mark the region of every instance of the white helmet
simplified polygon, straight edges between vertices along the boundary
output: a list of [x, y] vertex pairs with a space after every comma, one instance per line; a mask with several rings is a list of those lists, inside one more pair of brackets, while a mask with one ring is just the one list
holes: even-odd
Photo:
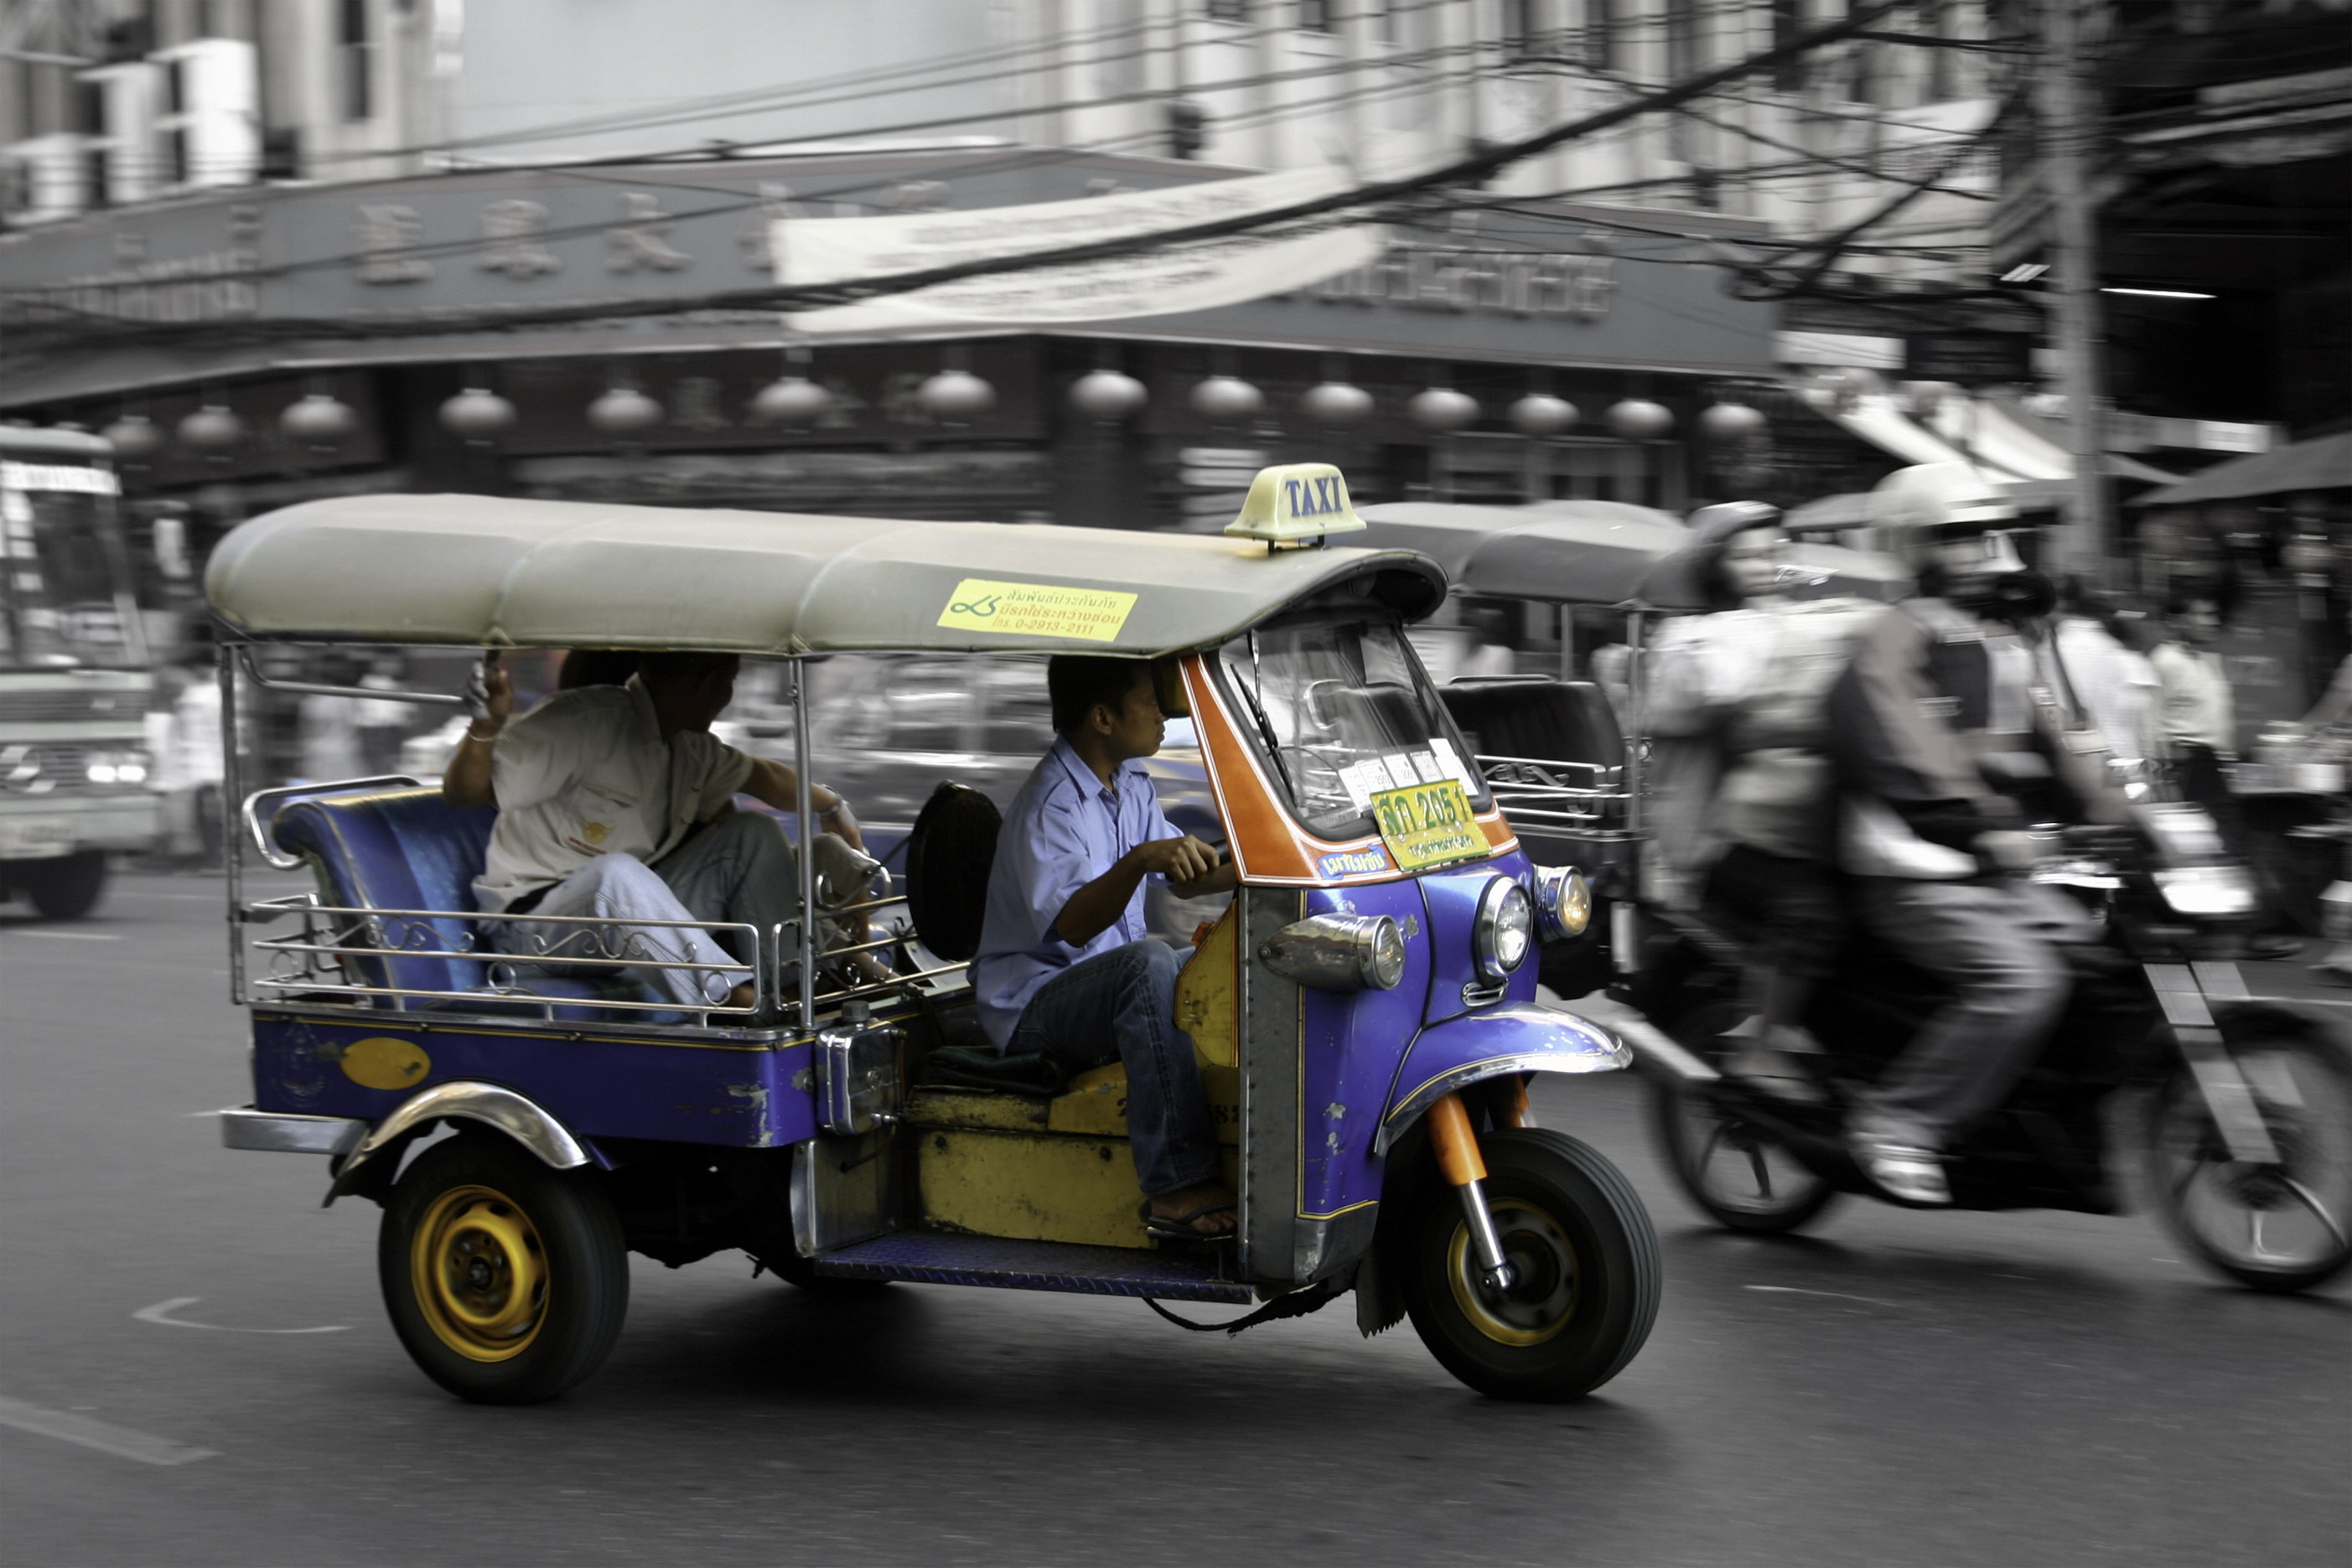
[[1954, 461], [1918, 465], [1900, 469], [1884, 478], [1873, 491], [1874, 515], [1880, 548], [1916, 568], [1923, 563], [1925, 552], [1931, 545], [2015, 526], [2019, 511], [1973, 465]]

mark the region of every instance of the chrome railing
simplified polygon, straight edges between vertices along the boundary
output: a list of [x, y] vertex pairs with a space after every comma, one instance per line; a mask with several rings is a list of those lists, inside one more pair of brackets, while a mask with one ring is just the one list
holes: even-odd
[[1498, 806], [1516, 827], [1592, 834], [1625, 832], [1633, 795], [1622, 768], [1593, 763], [1481, 754], [1475, 760]]
[[[548, 1022], [560, 1007], [588, 1008], [617, 1014], [684, 1014], [700, 1027], [740, 1028], [754, 1020], [781, 1019], [801, 988], [786, 985], [786, 970], [802, 961], [795, 920], [761, 929], [751, 923], [505, 914], [338, 905], [304, 892], [243, 904], [245, 922], [255, 926], [299, 917], [299, 930], [250, 940], [262, 968], [247, 982], [257, 998], [408, 1010], [419, 1000], [437, 1001], [460, 1012], [466, 1001], [536, 1004]], [[870, 956], [916, 941], [910, 922], [902, 917], [879, 937], [871, 935], [878, 911], [907, 905], [903, 894], [890, 894], [819, 911], [814, 1013], [829, 1013], [854, 999], [954, 988], [966, 971], [963, 964], [935, 964], [901, 974]], [[721, 995], [702, 1007], [616, 996], [555, 996], [532, 987], [541, 977], [590, 977], [631, 970], [688, 971], [716, 979]], [[403, 957], [446, 957], [481, 964], [485, 983], [466, 988], [406, 987], [370, 979], [368, 967]], [[667, 956], [646, 933], [681, 929], [730, 935], [761, 961], [708, 963]], [[494, 942], [487, 929], [502, 925], [537, 927], [507, 946]], [[749, 1005], [730, 1005], [724, 998], [746, 980], [755, 988]], [[569, 927], [569, 934], [551, 937], [544, 927]]]

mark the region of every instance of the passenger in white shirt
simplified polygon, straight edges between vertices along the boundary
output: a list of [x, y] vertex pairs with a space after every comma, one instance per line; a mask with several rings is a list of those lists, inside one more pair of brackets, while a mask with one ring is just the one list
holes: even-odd
[[[630, 920], [747, 923], [764, 935], [798, 919], [797, 869], [792, 847], [773, 818], [731, 809], [739, 791], [783, 810], [794, 810], [798, 779], [785, 764], [749, 756], [714, 738], [707, 728], [731, 699], [739, 662], [732, 654], [648, 653], [627, 685], [562, 691], [521, 717], [512, 717], [512, 687], [504, 671], [493, 670], [480, 686], [480, 710], [444, 774], [444, 800], [461, 809], [492, 803], [500, 810], [475, 894], [482, 912], [600, 917], [614, 924], [594, 926], [534, 921], [486, 923], [491, 946], [559, 967], [566, 956], [643, 958], [651, 962], [618, 971], [683, 1008], [750, 1005], [755, 994], [740, 932], [723, 943], [698, 927], [631, 925]], [[839, 795], [819, 787], [811, 791], [820, 825], [851, 849], [863, 849], [856, 821]]]

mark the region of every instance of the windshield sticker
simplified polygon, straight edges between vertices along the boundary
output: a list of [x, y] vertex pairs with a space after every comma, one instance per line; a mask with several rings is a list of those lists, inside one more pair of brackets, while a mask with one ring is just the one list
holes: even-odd
[[1331, 879], [1358, 874], [1383, 873], [1391, 869], [1389, 856], [1378, 849], [1334, 852], [1322, 856], [1318, 862], [1319, 876]]
[[1043, 636], [1106, 643], [1115, 641], [1138, 600], [1137, 593], [968, 579], [958, 583], [937, 623], [940, 627], [1024, 636]]
[[1462, 783], [1466, 792], [1475, 795], [1482, 781], [1466, 766], [1449, 740], [1441, 736], [1431, 738], [1431, 747], [1442, 770]]
[[1374, 790], [1390, 787], [1384, 768], [1376, 778], [1363, 762], [1344, 765], [1337, 770], [1339, 778], [1352, 804], [1360, 810], [1369, 810]]
[[1412, 873], [1490, 854], [1490, 847], [1475, 821], [1469, 800], [1458, 779], [1446, 779], [1381, 792], [1374, 797], [1374, 810], [1382, 840], [1401, 868]]
[[1440, 768], [1433, 753], [1424, 751], [1409, 754], [1408, 759], [1414, 770], [1414, 781], [1428, 783], [1439, 782], [1449, 776]]

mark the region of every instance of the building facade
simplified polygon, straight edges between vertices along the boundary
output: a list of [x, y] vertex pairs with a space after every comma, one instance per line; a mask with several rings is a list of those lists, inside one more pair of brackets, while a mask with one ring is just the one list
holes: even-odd
[[[1930, 43], [1854, 40], [1397, 212], [1377, 263], [1252, 305], [1054, 329], [790, 331], [773, 312], [707, 304], [772, 277], [773, 224], [1069, 200], [1341, 162], [1366, 178], [1444, 162], [1762, 49], [1843, 12], [1840, 0], [1042, 0], [595, 5], [413, 0], [21, 0], [0, 10], [0, 415], [119, 431], [139, 507], [203, 540], [258, 508], [337, 489], [434, 488], [923, 516], [1043, 517], [1118, 526], [1214, 527], [1259, 463], [1318, 455], [1346, 463], [1360, 495], [1520, 501], [1583, 496], [1674, 507], [1735, 492], [1794, 500], [1869, 481], [1874, 453], [1784, 386], [1777, 331], [1808, 305], [1772, 298], [1770, 266], [1916, 192], [1815, 271], [1889, 296], [1979, 273], [2000, 62], [1982, 43], [1978, 6], [1927, 4], [1887, 24]], [[1142, 405], [1108, 418], [1071, 398], [1081, 377], [1108, 368], [1142, 383]], [[758, 399], [779, 380], [823, 387], [822, 414], [780, 421]], [[925, 394], [944, 371], [978, 375], [994, 395], [984, 410]], [[498, 331], [499, 313], [576, 306], [579, 321]], [[507, 411], [488, 423], [452, 412], [470, 391]], [[593, 320], [599, 301], [661, 314]]]

